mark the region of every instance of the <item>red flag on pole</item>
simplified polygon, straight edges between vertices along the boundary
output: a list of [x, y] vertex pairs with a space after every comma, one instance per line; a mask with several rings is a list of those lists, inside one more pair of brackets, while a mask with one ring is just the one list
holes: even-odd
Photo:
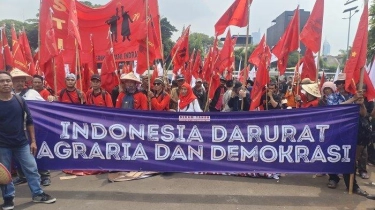
[[22, 49], [18, 40], [15, 29], [14, 24], [13, 25], [11, 29], [12, 43], [13, 65], [13, 67], [17, 68], [27, 73], [28, 73], [28, 68], [27, 63], [25, 59], [23, 54]]
[[6, 31], [6, 26], [4, 22], [3, 29], [1, 30], [2, 46], [3, 54], [5, 62], [5, 69], [7, 70], [13, 68], [13, 58], [11, 53], [9, 44], [7, 39], [5, 29]]
[[42, 66], [52, 58], [58, 55], [59, 53], [56, 41], [56, 38], [52, 20], [52, 10], [50, 7], [50, 13], [47, 17], [47, 19], [45, 22], [46, 26], [46, 30], [44, 42], [43, 41], [40, 45], [40, 52], [39, 50], [40, 56], [40, 61], [39, 65]]
[[[58, 91], [64, 88], [65, 86], [65, 70], [63, 57], [62, 52], [55, 56], [54, 58], [54, 62], [53, 64], [53, 59], [48, 60], [43, 66], [42, 70], [44, 74], [45, 78], [46, 81], [51, 88], [52, 90], [58, 90]], [[55, 89], [54, 84], [54, 68], [56, 72], [56, 79], [57, 85], [56, 89]]]
[[223, 34], [225, 30], [228, 26], [232, 25], [240, 27], [244, 27], [247, 26], [249, 18], [249, 11], [248, 7], [249, 5], [249, 1], [251, 5], [252, 1], [253, 0], [236, 0], [235, 1], [217, 22], [215, 25], [215, 33], [217, 36]]
[[298, 49], [299, 45], [299, 36], [298, 38], [299, 32], [299, 8], [298, 6], [294, 13], [293, 17], [290, 22], [284, 33], [277, 44], [275, 46], [272, 51], [275, 56], [279, 59], [278, 62], [278, 70], [280, 71], [280, 75], [284, 75], [287, 65], [289, 53], [293, 51]]
[[19, 42], [23, 50], [26, 61], [29, 68], [28, 70], [28, 74], [30, 75], [34, 75], [36, 74], [36, 70], [32, 54], [30, 46], [25, 30], [23, 29], [24, 30], [20, 32], [19, 37]]
[[70, 0], [69, 18], [68, 21], [68, 28], [69, 34], [74, 36], [77, 42], [79, 50], [80, 49], [82, 49], [81, 39], [78, 26], [78, 20], [76, 6], [75, 1], [77, 0]]
[[311, 50], [307, 48], [305, 54], [305, 55], [302, 60], [303, 60], [303, 65], [301, 75], [301, 79], [308, 78], [309, 78], [313, 81], [317, 81], [316, 78], [316, 72], [317, 70], [314, 57], [312, 50]]
[[178, 70], [179, 69], [184, 66], [185, 62], [187, 62], [189, 59], [189, 34], [190, 24], [185, 30], [180, 38], [179, 38], [174, 46], [171, 51], [171, 55], [170, 55], [173, 60], [172, 61], [174, 68], [173, 67], [173, 72], [176, 74]]
[[[267, 47], [265, 36], [264, 34], [260, 42], [256, 48], [254, 50], [250, 56], [248, 60], [248, 62], [253, 64], [257, 67], [258, 67], [262, 56], [265, 52], [265, 48]], [[268, 52], [265, 53], [270, 53], [268, 54], [271, 55], [270, 51]], [[267, 48], [268, 50], [270, 49], [268, 48]]]
[[225, 69], [230, 67], [231, 65], [231, 59], [233, 52], [232, 38], [231, 35], [230, 30], [228, 30], [225, 41], [216, 61], [214, 69], [219, 73], [222, 74], [224, 70]]
[[[268, 57], [267, 53], [264, 53], [260, 61], [256, 75], [256, 77], [251, 94], [251, 101], [252, 99], [251, 105], [249, 111], [254, 110], [261, 105], [261, 101], [262, 95], [266, 85], [268, 84], [269, 80], [269, 74], [267, 66], [267, 64], [270, 60], [270, 57]], [[265, 47], [268, 48], [268, 47], [269, 46]]]
[[363, 11], [354, 40], [350, 54], [344, 69], [344, 73], [346, 73], [345, 87], [346, 91], [351, 92], [349, 93], [356, 94], [356, 89], [355, 85], [359, 82], [361, 68], [365, 67], [366, 63], [368, 36], [368, 3], [366, 0]]
[[306, 47], [310, 49], [315, 53], [319, 51], [320, 51], [321, 43], [321, 38], [323, 22], [324, 6], [324, 0], [317, 0], [309, 18], [300, 34], [300, 38], [301, 42], [303, 42]]
[[109, 30], [107, 39], [108, 45], [108, 49], [106, 53], [105, 57], [102, 63], [101, 72], [101, 78], [102, 88], [106, 90], [107, 92], [111, 92], [115, 86], [119, 84], [119, 79], [115, 71], [116, 71], [116, 64], [114, 58], [112, 40], [111, 42], [110, 33], [111, 33]]
[[193, 68], [192, 70], [192, 74], [196, 79], [199, 78], [203, 79], [202, 71], [202, 67], [201, 54], [200, 50], [198, 50], [196, 55], [195, 58]]

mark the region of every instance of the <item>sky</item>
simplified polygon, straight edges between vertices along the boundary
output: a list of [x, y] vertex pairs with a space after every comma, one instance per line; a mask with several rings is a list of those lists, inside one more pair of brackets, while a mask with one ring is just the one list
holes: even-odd
[[[161, 17], [166, 17], [172, 25], [176, 27], [179, 31], [174, 33], [173, 38], [174, 41], [178, 39], [184, 26], [191, 25], [191, 32], [203, 33], [213, 37], [214, 33], [214, 25], [235, 0], [159, 0], [159, 10]], [[351, 18], [351, 27], [349, 39], [349, 45], [353, 45], [352, 44], [363, 8], [363, 0], [358, 0], [348, 5], [343, 4], [349, 0], [326, 0], [323, 27], [322, 43], [326, 39], [331, 46], [331, 55], [337, 55], [340, 49], [346, 50], [347, 44], [349, 19], [342, 19], [347, 18], [349, 14], [342, 11], [353, 6], [358, 6], [359, 12]], [[285, 11], [294, 11], [299, 4], [301, 9], [307, 11], [311, 11], [316, 0], [253, 0], [250, 12], [250, 33], [260, 30], [262, 36], [266, 32], [267, 28], [273, 25], [271, 21]], [[5, 19], [13, 19], [21, 21], [31, 18], [35, 18], [35, 14], [38, 12], [39, 4], [39, 0], [0, 0], [0, 20]], [[246, 27], [240, 28], [234, 26], [230, 29], [232, 34], [246, 35]], [[90, 0], [95, 4], [106, 4], [110, 0]], [[226, 33], [220, 36], [224, 37]]]

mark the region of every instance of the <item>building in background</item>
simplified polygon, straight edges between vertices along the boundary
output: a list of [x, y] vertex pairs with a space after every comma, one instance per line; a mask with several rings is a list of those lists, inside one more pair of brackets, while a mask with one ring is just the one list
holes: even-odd
[[325, 56], [330, 55], [330, 51], [331, 47], [328, 41], [326, 39], [323, 44], [323, 56]]
[[252, 42], [254, 42], [251, 44], [255, 45], [259, 44], [261, 36], [260, 32], [260, 28], [258, 31], [259, 32], [254, 32], [251, 34], [252, 38]]
[[[273, 46], [277, 44], [281, 37], [284, 33], [288, 25], [294, 14], [294, 11], [285, 11], [277, 17], [272, 21], [273, 25], [267, 29], [267, 45], [268, 45], [272, 48]], [[310, 11], [305, 11], [302, 9], [300, 9], [300, 31], [302, 30], [308, 19], [310, 15]], [[304, 55], [306, 48], [301, 42], [301, 54]]]
[[[232, 39], [235, 38], [237, 38], [235, 48], [239, 48], [247, 46], [246, 45], [246, 35], [232, 35]], [[248, 43], [249, 45], [253, 44], [253, 37], [249, 35], [248, 38]], [[220, 38], [220, 41], [224, 42], [225, 41], [225, 37], [221, 37], [223, 38]]]

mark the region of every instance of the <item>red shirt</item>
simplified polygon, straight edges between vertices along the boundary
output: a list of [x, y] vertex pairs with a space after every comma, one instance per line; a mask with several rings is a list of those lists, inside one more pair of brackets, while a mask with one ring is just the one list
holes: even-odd
[[50, 96], [51, 95], [49, 91], [48, 90], [44, 88], [45, 89], [43, 89], [40, 91], [38, 91], [41, 96], [44, 98], [42, 99], [48, 100], [48, 96]]
[[88, 105], [92, 105], [108, 107], [113, 107], [113, 104], [111, 96], [107, 91], [101, 89], [99, 93], [94, 95], [93, 90], [89, 90], [86, 94], [86, 104]]
[[[68, 91], [67, 89], [63, 89], [59, 91], [57, 95], [60, 102], [68, 103], [81, 104], [81, 101], [79, 96], [78, 93], [79, 90], [76, 89], [72, 91]], [[61, 96], [61, 94], [63, 90], [63, 94]], [[82, 95], [81, 97], [83, 97]]]
[[[133, 109], [142, 110], [148, 110], [148, 101], [146, 95], [141, 92], [138, 92], [134, 94], [134, 105]], [[123, 92], [120, 92], [116, 101], [116, 108], [121, 108], [122, 106], [123, 98], [125, 97], [125, 93]]]
[[165, 93], [163, 93], [156, 97], [152, 98], [151, 100], [151, 104], [152, 110], [161, 111], [165, 110], [169, 110], [170, 97], [169, 94]]
[[302, 108], [317, 107], [319, 102], [319, 99], [316, 99], [308, 102], [302, 103], [302, 107], [301, 105]]

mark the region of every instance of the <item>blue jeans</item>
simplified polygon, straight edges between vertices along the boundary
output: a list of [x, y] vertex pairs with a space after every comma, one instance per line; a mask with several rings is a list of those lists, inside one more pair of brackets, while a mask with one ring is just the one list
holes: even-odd
[[[12, 157], [14, 157], [19, 163], [25, 175], [30, 189], [33, 196], [43, 193], [40, 184], [40, 176], [38, 173], [37, 165], [34, 157], [30, 151], [30, 147], [27, 143], [27, 145], [17, 148], [0, 148], [0, 161], [10, 172], [11, 168]], [[1, 185], [1, 189], [3, 198], [15, 197], [15, 188], [12, 182], [7, 185]]]

